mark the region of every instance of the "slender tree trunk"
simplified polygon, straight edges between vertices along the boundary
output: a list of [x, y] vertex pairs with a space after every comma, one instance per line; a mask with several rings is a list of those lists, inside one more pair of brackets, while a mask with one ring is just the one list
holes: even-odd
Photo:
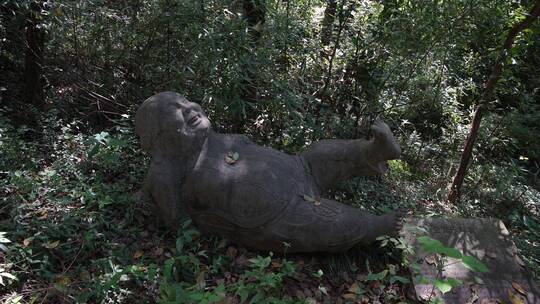
[[42, 72], [44, 40], [45, 36], [44, 30], [40, 28], [42, 3], [37, 1], [35, 1], [30, 4], [29, 15], [27, 18], [25, 30], [25, 37], [26, 41], [25, 46], [25, 67], [24, 71], [25, 89], [25, 101], [40, 107], [43, 105], [43, 89]]
[[334, 43], [334, 47], [328, 57], [328, 65], [325, 78], [323, 87], [320, 94], [323, 97], [326, 92], [326, 90], [332, 78], [333, 65], [337, 50], [340, 46], [340, 41], [342, 33], [346, 23], [346, 16], [344, 12], [346, 0], [342, 0], [340, 4], [340, 9], [338, 21], [339, 21], [338, 30]]
[[327, 0], [326, 9], [325, 7], [324, 15], [321, 26], [321, 44], [325, 47], [330, 44], [335, 16], [337, 8], [337, 0]]
[[449, 187], [449, 191], [446, 200], [450, 203], [454, 203], [459, 200], [461, 187], [463, 183], [472, 154], [473, 147], [477, 136], [484, 110], [484, 103], [488, 102], [492, 97], [496, 85], [501, 76], [502, 69], [509, 50], [511, 49], [517, 34], [527, 28], [537, 19], [540, 14], [540, 0], [537, 0], [534, 5], [529, 14], [524, 20], [514, 25], [509, 31], [504, 42], [496, 63], [493, 67], [491, 74], [485, 86], [482, 96], [475, 109], [472, 122], [471, 127], [462, 152], [458, 168]]
[[265, 0], [243, 0], [242, 4], [243, 6], [244, 17], [249, 25], [248, 32], [253, 44], [257, 44], [261, 36], [262, 26], [265, 22], [266, 9]]
[[281, 48], [281, 53], [279, 59], [277, 60], [278, 66], [279, 67], [281, 71], [286, 72], [287, 71], [289, 67], [288, 46], [289, 34], [290, 12], [290, 0], [282, 0], [285, 4], [286, 15], [285, 28], [285, 33], [287, 33], [287, 37], [283, 40]]
[[[240, 88], [241, 86], [240, 99], [244, 101], [243, 117], [233, 124], [233, 132], [240, 132], [249, 127], [251, 121], [255, 119], [257, 113], [254, 104], [258, 102], [259, 98], [258, 85], [258, 65], [257, 55], [254, 55], [255, 60], [246, 62], [242, 64], [242, 69], [244, 77], [241, 81]], [[266, 0], [242, 0], [243, 17], [247, 24], [247, 45], [252, 54], [257, 54], [264, 24], [266, 16]]]
[[[266, 7], [264, 0], [243, 0], [243, 13], [248, 26], [248, 43], [253, 52], [257, 49], [261, 36], [263, 26], [265, 22]], [[252, 66], [258, 64], [255, 62], [253, 63], [245, 64], [243, 68], [245, 76], [245, 78], [242, 82], [242, 92], [241, 99], [248, 102], [257, 102], [257, 75], [255, 71], [257, 70], [255, 66]]]

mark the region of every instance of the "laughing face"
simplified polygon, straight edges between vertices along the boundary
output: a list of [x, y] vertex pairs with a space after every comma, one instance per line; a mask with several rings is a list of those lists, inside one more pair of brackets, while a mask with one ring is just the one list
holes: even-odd
[[204, 112], [198, 104], [189, 101], [180, 95], [173, 93], [175, 94], [174, 98], [167, 98], [166, 102], [163, 106], [165, 120], [162, 123], [162, 130], [167, 130], [165, 131], [173, 130], [184, 135], [190, 136], [190, 135], [202, 132], [206, 132], [210, 126], [210, 122]]
[[186, 148], [196, 140], [206, 137], [211, 127], [211, 123], [200, 106], [196, 103], [191, 102], [179, 94], [174, 92], [162, 92], [151, 97], [145, 101], [137, 113], [136, 122], [136, 130], [141, 139], [143, 145], [148, 150], [161, 147], [173, 146]]
[[162, 111], [161, 132], [163, 132], [167, 140], [178, 141], [184, 145], [188, 144], [195, 139], [206, 136], [211, 125], [210, 122], [204, 112], [198, 104], [189, 101], [182, 96], [176, 93], [171, 93], [167, 98], [163, 98]]

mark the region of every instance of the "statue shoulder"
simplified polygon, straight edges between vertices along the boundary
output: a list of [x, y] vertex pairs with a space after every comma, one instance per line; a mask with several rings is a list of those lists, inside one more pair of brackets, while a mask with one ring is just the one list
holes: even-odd
[[229, 145], [234, 144], [239, 145], [237, 144], [245, 145], [254, 144], [252, 140], [247, 136], [243, 134], [220, 134], [219, 138], [218, 140], [223, 142], [224, 144]]
[[243, 144], [254, 144], [252, 140], [247, 136], [243, 134], [234, 134], [236, 141]]
[[151, 164], [146, 177], [146, 182], [149, 186], [155, 183], [161, 184], [166, 183], [173, 181], [178, 181], [182, 174], [183, 176], [182, 166], [177, 166], [179, 165], [174, 163], [174, 162], [162, 159], [152, 160]]

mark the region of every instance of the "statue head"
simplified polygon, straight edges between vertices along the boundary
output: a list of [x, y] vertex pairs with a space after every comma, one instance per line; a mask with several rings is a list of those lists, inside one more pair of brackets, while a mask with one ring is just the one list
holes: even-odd
[[179, 94], [174, 92], [161, 92], [145, 100], [136, 113], [135, 122], [135, 130], [140, 139], [142, 147], [146, 151], [163, 153], [167, 154], [180, 152], [190, 150], [193, 145], [204, 140], [211, 129], [211, 123], [201, 108], [199, 104], [191, 102]]

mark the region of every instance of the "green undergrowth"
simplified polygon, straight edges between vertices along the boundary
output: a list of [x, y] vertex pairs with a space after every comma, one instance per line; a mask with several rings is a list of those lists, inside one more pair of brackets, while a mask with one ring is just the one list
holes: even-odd
[[[53, 112], [44, 123], [48, 128], [39, 132], [30, 128], [15, 128], [4, 117], [1, 123], [1, 147], [0, 245], [0, 302], [5, 303], [286, 303], [306, 303], [312, 301], [331, 303], [345, 295], [351, 300], [374, 299], [396, 302], [403, 300], [402, 283], [393, 280], [391, 274], [377, 279], [366, 277], [369, 273], [386, 269], [388, 259], [357, 253], [342, 256], [314, 255], [275, 255], [265, 252], [254, 252], [216, 237], [203, 236], [187, 221], [178, 232], [160, 226], [138, 194], [146, 168], [147, 157], [141, 153], [127, 119], [117, 121], [113, 129], [89, 133], [81, 123], [68, 123], [55, 118]], [[397, 276], [399, 258], [394, 258], [393, 274]]]
[[[385, 247], [356, 248], [345, 254], [275, 255], [265, 252], [255, 252], [217, 237], [203, 236], [187, 221], [178, 232], [160, 226], [138, 194], [144, 175], [148, 158], [141, 153], [127, 117], [116, 122], [114, 127], [105, 131], [89, 132], [82, 123], [61, 121], [52, 112], [42, 124], [48, 128], [41, 130], [14, 126], [0, 115], [0, 194], [0, 303], [304, 303], [407, 302], [406, 291], [410, 286], [410, 279], [404, 266], [402, 254], [406, 247], [399, 238], [386, 243]], [[444, 179], [436, 170], [426, 169], [422, 172], [407, 159], [391, 162], [389, 174], [382, 178], [359, 178], [343, 185], [331, 194], [337, 199], [378, 214], [397, 208], [408, 210], [411, 215], [495, 216], [502, 219], [515, 237], [521, 254], [532, 269], [539, 264], [538, 239], [540, 230], [537, 213], [538, 192], [521, 180], [512, 165], [474, 168], [462, 204], [449, 208], [442, 203], [439, 189]], [[508, 170], [507, 179], [496, 178], [496, 170]]]

